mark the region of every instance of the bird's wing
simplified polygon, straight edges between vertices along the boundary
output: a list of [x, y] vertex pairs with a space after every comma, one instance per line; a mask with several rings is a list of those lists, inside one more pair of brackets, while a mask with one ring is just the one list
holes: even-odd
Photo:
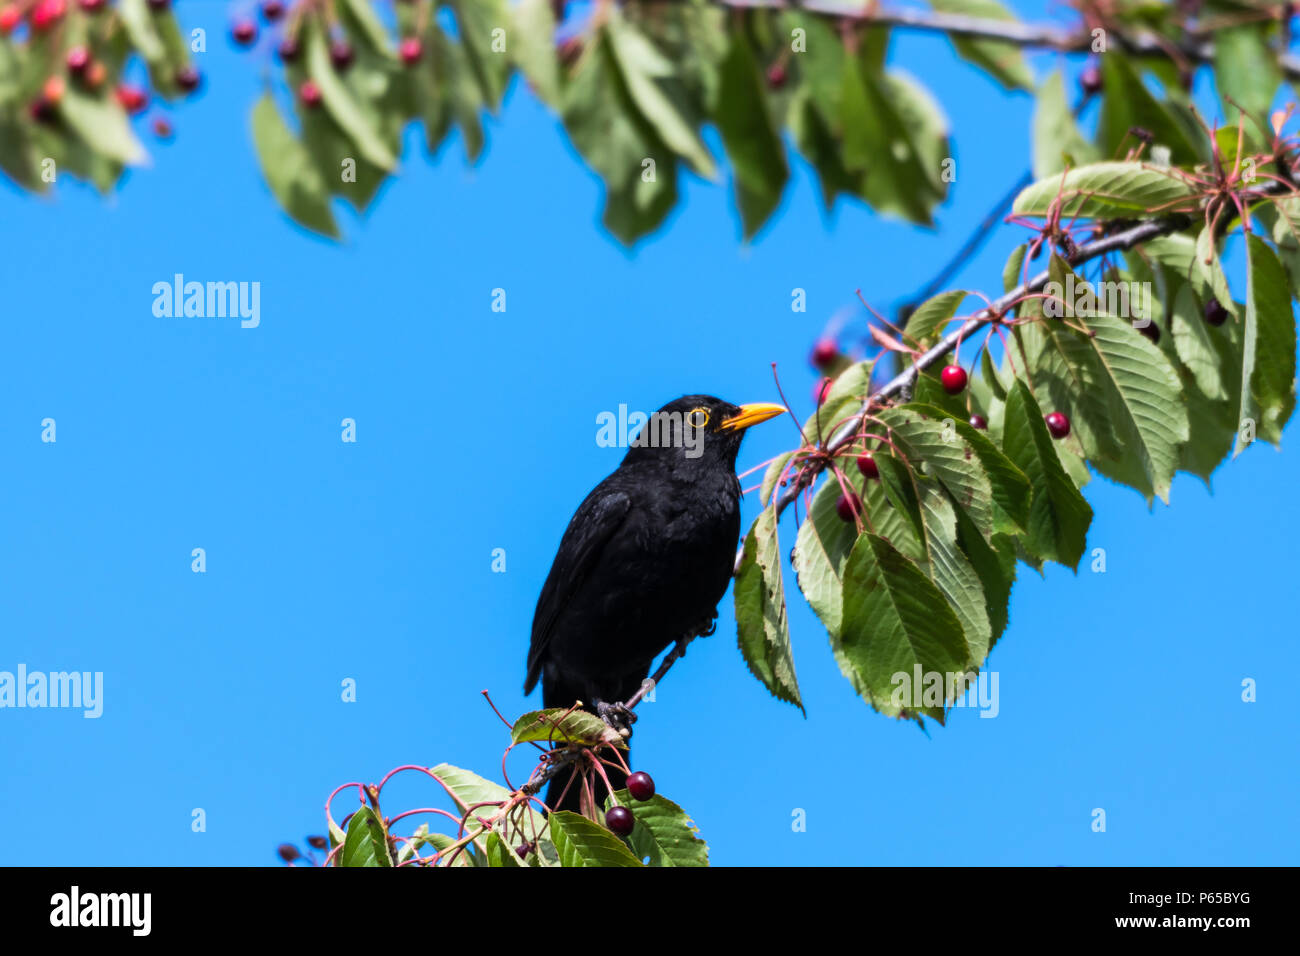
[[623, 523], [631, 507], [631, 498], [625, 492], [605, 490], [598, 486], [584, 501], [570, 521], [538, 600], [533, 623], [527, 673], [524, 692], [529, 694], [539, 678], [545, 650], [550, 640], [556, 620], [582, 584], [591, 568], [596, 565], [607, 543]]

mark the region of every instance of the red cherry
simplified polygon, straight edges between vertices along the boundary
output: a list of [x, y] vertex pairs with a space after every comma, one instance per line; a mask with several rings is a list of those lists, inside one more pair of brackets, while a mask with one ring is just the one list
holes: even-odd
[[1081, 88], [1088, 94], [1094, 94], [1100, 91], [1103, 85], [1102, 75], [1099, 69], [1096, 65], [1090, 65], [1082, 71], [1079, 77], [1079, 83]]
[[309, 79], [303, 81], [299, 88], [299, 97], [304, 106], [311, 108], [319, 106], [321, 99], [321, 92], [317, 84], [313, 81]]
[[811, 363], [818, 368], [823, 368], [829, 365], [837, 356], [839, 352], [836, 342], [832, 339], [825, 338], [818, 341], [814, 346], [811, 356]]
[[620, 806], [614, 806], [606, 813], [605, 820], [609, 829], [619, 836], [628, 836], [632, 831], [635, 824], [634, 814], [628, 808]]
[[31, 14], [31, 24], [34, 30], [43, 31], [49, 28], [64, 16], [66, 9], [65, 0], [39, 0]]
[[407, 37], [402, 39], [399, 45], [399, 56], [406, 65], [413, 65], [421, 59], [423, 52], [422, 43], [418, 37]]
[[261, 6], [261, 12], [263, 16], [267, 21], [272, 22], [278, 21], [283, 15], [285, 11], [284, 3], [279, 0], [264, 0]]
[[0, 35], [8, 35], [15, 28], [22, 18], [21, 12], [17, 5], [12, 3], [0, 8]]
[[287, 863], [291, 863], [300, 858], [301, 855], [299, 851], [293, 844], [280, 844], [277, 849], [277, 853], [282, 860]]
[[650, 800], [655, 795], [655, 783], [648, 773], [637, 771], [627, 777], [627, 788], [634, 799], [644, 801]]
[[786, 69], [782, 64], [776, 63], [769, 68], [766, 75], [769, 87], [773, 89], [780, 89], [785, 85], [787, 77]]
[[84, 46], [78, 45], [70, 48], [67, 52], [65, 58], [65, 63], [69, 71], [74, 74], [80, 74], [86, 69], [90, 62], [90, 55], [89, 50]]
[[238, 45], [248, 47], [256, 41], [258, 31], [256, 23], [250, 19], [240, 19], [233, 24], [231, 30], [232, 37]]
[[856, 514], [861, 513], [861, 500], [856, 493], [850, 492], [846, 494], [842, 494], [838, 500], [836, 506], [838, 516], [847, 523], [854, 523]]
[[944, 389], [949, 395], [957, 395], [965, 389], [967, 382], [967, 374], [962, 367], [955, 365], [948, 365], [941, 371], [941, 382]]
[[872, 453], [868, 452], [857, 457], [857, 466], [861, 474], [869, 479], [879, 480], [879, 469]]
[[153, 121], [152, 128], [155, 135], [161, 139], [170, 139], [174, 132], [171, 124], [165, 117], [156, 117]]
[[122, 84], [117, 87], [115, 94], [120, 105], [130, 114], [138, 114], [146, 108], [148, 101], [148, 96], [140, 87], [130, 84]]
[[78, 0], [80, 8], [84, 11], [91, 14], [96, 13], [102, 9], [106, 5], [106, 0]]
[[170, 0], [148, 0], [147, 5], [153, 10], [159, 12], [167, 10], [170, 5]]
[[982, 415], [978, 414], [971, 414], [969, 421], [970, 426], [979, 430], [986, 430], [988, 427], [987, 419]]
[[1227, 309], [1216, 299], [1210, 299], [1205, 303], [1204, 313], [1206, 321], [1211, 325], [1217, 327], [1223, 325], [1229, 315]]
[[1160, 337], [1160, 330], [1156, 323], [1149, 319], [1146, 324], [1137, 327], [1139, 332], [1154, 344], [1158, 344]]
[[298, 42], [294, 37], [286, 36], [280, 42], [277, 49], [278, 55], [282, 62], [290, 63], [295, 61], [299, 55], [300, 49]]
[[1061, 439], [1069, 435], [1071, 427], [1069, 418], [1064, 413], [1058, 412], [1053, 412], [1045, 415], [1045, 421], [1049, 431], [1054, 439]]
[[201, 81], [201, 75], [195, 67], [187, 65], [178, 69], [174, 78], [177, 85], [181, 90], [188, 93], [197, 89]]
[[61, 75], [56, 74], [48, 77], [43, 86], [42, 91], [42, 97], [49, 102], [51, 106], [56, 106], [62, 101], [66, 88], [66, 83], [64, 79]]
[[341, 72], [347, 69], [353, 61], [354, 51], [351, 45], [345, 40], [336, 40], [330, 44], [330, 52], [331, 60], [336, 69]]

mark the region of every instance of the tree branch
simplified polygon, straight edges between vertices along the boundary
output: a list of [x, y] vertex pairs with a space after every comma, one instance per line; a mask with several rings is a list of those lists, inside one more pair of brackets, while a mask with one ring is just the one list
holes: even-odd
[[[902, 9], [884, 9], [871, 2], [853, 4], [835, 0], [712, 0], [719, 5], [731, 9], [769, 9], [803, 11], [866, 25], [876, 25], [966, 38], [1000, 41], [1027, 48], [1056, 50], [1060, 52], [1090, 52], [1093, 40], [1090, 30], [1084, 24], [1072, 29], [1027, 23], [1016, 20], [998, 20], [945, 12]], [[1191, 62], [1210, 63], [1214, 60], [1213, 28], [1189, 32], [1182, 43], [1174, 43], [1149, 30], [1130, 33], [1108, 28], [1107, 34], [1111, 43], [1130, 54], [1169, 57], [1174, 50]], [[1283, 51], [1278, 54], [1279, 67], [1288, 78], [1300, 79], [1300, 58]]]

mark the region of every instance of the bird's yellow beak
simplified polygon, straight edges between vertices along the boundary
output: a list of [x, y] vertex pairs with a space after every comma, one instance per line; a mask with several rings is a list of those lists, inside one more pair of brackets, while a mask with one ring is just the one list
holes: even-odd
[[720, 426], [720, 430], [743, 430], [783, 413], [785, 409], [783, 405], [768, 403], [755, 403], [741, 406], [739, 413], [732, 417], [723, 420]]

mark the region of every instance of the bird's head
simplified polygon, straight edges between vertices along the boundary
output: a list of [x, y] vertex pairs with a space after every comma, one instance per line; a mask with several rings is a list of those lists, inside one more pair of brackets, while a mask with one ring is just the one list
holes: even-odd
[[653, 414], [631, 442], [626, 461], [653, 459], [682, 463], [697, 462], [704, 465], [723, 465], [733, 469], [741, 442], [747, 429], [751, 426], [767, 420], [785, 411], [782, 405], [762, 403], [737, 406], [712, 396], [696, 394], [682, 397], [667, 404]]

